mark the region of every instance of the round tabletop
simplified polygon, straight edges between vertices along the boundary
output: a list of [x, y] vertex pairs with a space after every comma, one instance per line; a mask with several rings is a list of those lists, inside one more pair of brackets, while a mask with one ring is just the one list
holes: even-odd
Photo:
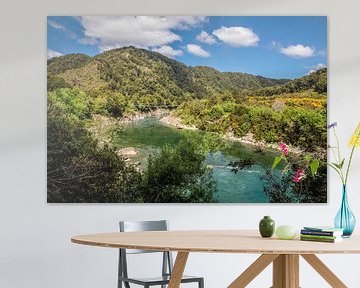
[[356, 235], [337, 243], [328, 243], [301, 241], [297, 238], [290, 240], [282, 240], [275, 238], [263, 238], [259, 236], [259, 232], [255, 230], [190, 230], [192, 231], [130, 232], [102, 233], [76, 236], [71, 239], [72, 242], [79, 244], [94, 246], [131, 249], [167, 251], [200, 252], [232, 253], [271, 254], [319, 254], [360, 253], [360, 236]]

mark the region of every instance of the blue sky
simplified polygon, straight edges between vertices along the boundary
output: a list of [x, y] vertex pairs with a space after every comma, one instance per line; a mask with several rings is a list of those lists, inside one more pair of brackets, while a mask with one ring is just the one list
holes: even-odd
[[222, 71], [242, 72], [274, 78], [295, 78], [303, 76], [319, 68], [327, 66], [327, 18], [323, 16], [218, 16], [211, 17], [197, 16], [83, 16], [76, 17], [63, 16], [49, 16], [47, 20], [48, 36], [48, 58], [74, 53], [84, 53], [92, 56], [114, 48], [133, 46], [158, 52], [191, 66], [206, 65]]

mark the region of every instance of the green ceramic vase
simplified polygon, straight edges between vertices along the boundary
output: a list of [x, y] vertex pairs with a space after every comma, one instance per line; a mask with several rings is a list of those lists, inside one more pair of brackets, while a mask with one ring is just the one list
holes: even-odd
[[271, 218], [270, 216], [264, 216], [264, 218], [260, 221], [259, 226], [259, 231], [262, 237], [272, 237], [274, 233], [275, 229], [275, 223]]

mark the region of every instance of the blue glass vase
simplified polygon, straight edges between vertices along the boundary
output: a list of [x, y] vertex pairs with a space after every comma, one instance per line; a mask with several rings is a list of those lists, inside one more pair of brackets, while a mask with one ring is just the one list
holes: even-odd
[[342, 198], [341, 206], [335, 218], [334, 223], [336, 228], [341, 228], [344, 230], [343, 233], [343, 238], [347, 238], [351, 236], [354, 230], [356, 224], [356, 220], [354, 215], [351, 210], [348, 203], [347, 190], [347, 189], [346, 185], [343, 185]]

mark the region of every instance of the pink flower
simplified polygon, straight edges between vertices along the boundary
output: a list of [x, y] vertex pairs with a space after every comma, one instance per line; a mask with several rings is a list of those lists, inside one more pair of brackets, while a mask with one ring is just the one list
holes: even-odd
[[279, 144], [281, 151], [282, 151], [284, 155], [288, 155], [288, 149], [286, 144], [282, 143]]
[[305, 173], [306, 172], [302, 169], [298, 169], [300, 170], [297, 170], [294, 176], [293, 181], [293, 182], [297, 183], [306, 176]]

